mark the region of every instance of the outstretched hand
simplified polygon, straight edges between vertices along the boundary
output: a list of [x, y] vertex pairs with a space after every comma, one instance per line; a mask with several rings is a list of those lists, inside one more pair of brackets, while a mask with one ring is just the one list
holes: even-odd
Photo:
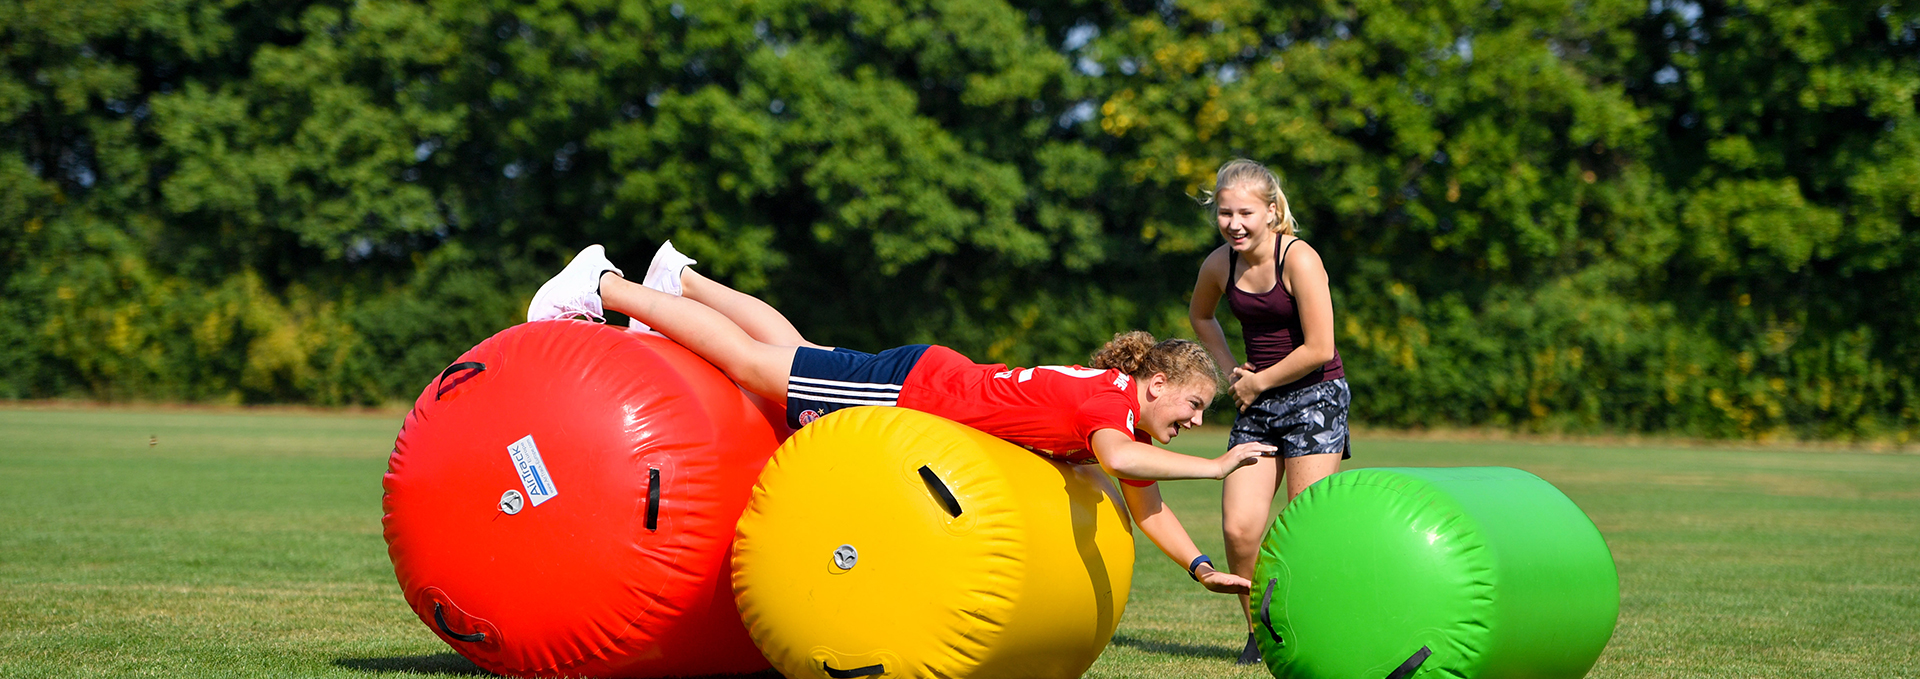
[[1220, 474], [1217, 478], [1224, 478], [1229, 474], [1242, 467], [1254, 464], [1258, 458], [1277, 452], [1277, 448], [1272, 445], [1255, 441], [1250, 441], [1234, 446], [1227, 453], [1216, 459], [1223, 465]]
[[1209, 569], [1199, 575], [1200, 583], [1207, 589], [1213, 592], [1227, 594], [1246, 594], [1250, 592], [1251, 584], [1247, 579], [1233, 574]]

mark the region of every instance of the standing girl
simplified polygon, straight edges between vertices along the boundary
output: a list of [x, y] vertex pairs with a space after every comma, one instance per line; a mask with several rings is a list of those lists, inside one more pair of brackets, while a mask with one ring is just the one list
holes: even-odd
[[[1319, 253], [1295, 235], [1296, 225], [1276, 175], [1260, 164], [1243, 158], [1221, 166], [1208, 202], [1214, 206], [1218, 229], [1227, 242], [1206, 257], [1198, 276], [1190, 308], [1190, 322], [1200, 341], [1229, 375], [1230, 388], [1239, 411], [1229, 437], [1229, 447], [1256, 441], [1276, 446], [1278, 452], [1225, 478], [1222, 498], [1223, 526], [1230, 572], [1250, 579], [1275, 495], [1284, 479], [1289, 502], [1309, 485], [1338, 471], [1341, 460], [1350, 457], [1347, 423], [1350, 394], [1334, 339], [1334, 319], [1327, 276]], [[1242, 328], [1247, 363], [1236, 362], [1214, 313], [1222, 294]], [[1247, 595], [1241, 594], [1241, 611], [1248, 614], [1248, 641], [1238, 662], [1245, 665], [1260, 662]]]

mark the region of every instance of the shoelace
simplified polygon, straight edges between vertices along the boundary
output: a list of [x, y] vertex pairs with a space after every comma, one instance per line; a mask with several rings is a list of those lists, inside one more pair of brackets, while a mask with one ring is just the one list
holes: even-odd
[[559, 310], [558, 318], [577, 318], [599, 322], [604, 322], [604, 317], [593, 313], [588, 305], [584, 303], [585, 298], [576, 297], [555, 305]]

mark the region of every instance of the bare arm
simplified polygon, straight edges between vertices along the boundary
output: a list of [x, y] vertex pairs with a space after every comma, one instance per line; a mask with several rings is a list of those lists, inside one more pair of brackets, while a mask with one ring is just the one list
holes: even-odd
[[[1201, 553], [1172, 510], [1164, 504], [1157, 486], [1137, 487], [1120, 483], [1122, 493], [1130, 513], [1141, 530], [1157, 547], [1184, 570]], [[1250, 590], [1250, 582], [1238, 576], [1213, 569], [1210, 564], [1202, 564], [1194, 571], [1203, 586], [1212, 591], [1232, 594], [1245, 593]]]
[[1090, 438], [1091, 448], [1105, 471], [1118, 478], [1142, 480], [1221, 479], [1234, 470], [1254, 462], [1254, 457], [1277, 450], [1272, 446], [1263, 443], [1249, 442], [1234, 447], [1218, 458], [1209, 459], [1178, 453], [1135, 441], [1131, 436], [1115, 428], [1096, 430]]
[[1300, 344], [1282, 360], [1257, 373], [1241, 369], [1242, 379], [1235, 382], [1233, 388], [1236, 400], [1243, 407], [1261, 392], [1299, 379], [1331, 360], [1335, 353], [1333, 312], [1327, 275], [1322, 260], [1311, 247], [1302, 242], [1288, 252], [1281, 283], [1293, 295], [1303, 334]]
[[1189, 319], [1193, 329], [1200, 341], [1224, 372], [1231, 373], [1238, 364], [1235, 360], [1216, 315], [1217, 306], [1228, 282], [1226, 247], [1222, 246], [1205, 259], [1199, 272], [1190, 302]]

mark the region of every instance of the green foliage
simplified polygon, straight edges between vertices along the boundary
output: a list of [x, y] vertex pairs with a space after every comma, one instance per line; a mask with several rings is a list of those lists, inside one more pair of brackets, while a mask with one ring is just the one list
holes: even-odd
[[[1713, 436], [1909, 437], [1920, 423], [1913, 372], [1920, 192], [1915, 108], [1920, 88], [1920, 54], [1914, 9], [1880, 4], [1799, 5], [1538, 1], [1407, 5], [1365, 2], [1269, 7], [1247, 2], [1197, 3], [1111, 27], [1086, 50], [1108, 65], [1101, 121], [1111, 156], [1127, 158], [1125, 182], [1157, 188], [1144, 196], [1202, 191], [1220, 158], [1261, 158], [1280, 172], [1306, 235], [1326, 257], [1336, 290], [1340, 346], [1356, 385], [1355, 411], [1364, 421], [1411, 426], [1468, 422], [1548, 430], [1666, 430]], [[1172, 201], [1148, 197], [1140, 207], [1145, 237], [1169, 252], [1197, 252], [1214, 242], [1206, 226]]]
[[711, 274], [774, 302], [817, 341], [861, 347], [934, 340], [992, 362], [1074, 362], [1119, 329], [1184, 334], [1183, 296], [1216, 234], [1192, 201], [1224, 159], [1249, 156], [1274, 166], [1334, 281], [1339, 338], [1363, 421], [1402, 426], [1481, 424], [1543, 430], [1654, 430], [1717, 436], [1911, 437], [1920, 425], [1920, 89], [1920, 11], [1901, 5], [1512, 0], [1410, 4], [1371, 0], [1028, 3], [733, 0], [705, 3], [635, 0], [248, 3], [183, 0], [70, 3], [23, 0], [0, 7], [0, 396], [336, 403], [404, 400], [463, 349], [517, 320], [534, 286], [583, 243], [605, 242], [617, 262], [636, 269], [668, 237]]

